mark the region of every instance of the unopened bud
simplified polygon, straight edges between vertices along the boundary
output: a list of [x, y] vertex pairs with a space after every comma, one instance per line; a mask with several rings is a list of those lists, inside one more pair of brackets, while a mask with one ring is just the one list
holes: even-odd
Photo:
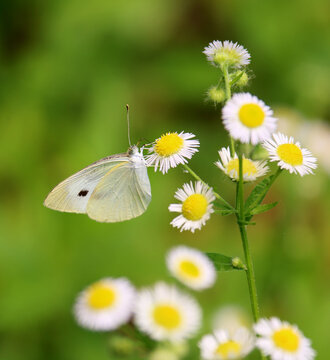
[[164, 348], [158, 348], [150, 354], [149, 360], [179, 360], [179, 357], [172, 351], [168, 349]]
[[246, 86], [248, 84], [249, 78], [246, 72], [244, 71], [242, 71], [242, 73], [236, 83], [237, 86], [242, 87]]
[[222, 89], [215, 86], [214, 86], [209, 89], [207, 94], [209, 99], [213, 101], [215, 103], [220, 103], [224, 101], [226, 97], [225, 91]]
[[120, 356], [128, 356], [134, 354], [136, 350], [136, 343], [127, 337], [116, 335], [109, 337], [108, 343], [108, 347], [110, 352], [115, 355]]

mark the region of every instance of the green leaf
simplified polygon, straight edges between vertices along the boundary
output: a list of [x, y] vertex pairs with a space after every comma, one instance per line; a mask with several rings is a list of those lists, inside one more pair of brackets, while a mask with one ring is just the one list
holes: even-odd
[[245, 203], [246, 214], [247, 213], [251, 213], [252, 210], [261, 203], [268, 191], [274, 180], [276, 176], [276, 174], [272, 175], [271, 175], [263, 180], [258, 184], [255, 187], [251, 192]]
[[251, 216], [265, 212], [275, 207], [278, 203], [279, 202], [272, 202], [274, 203], [265, 204], [256, 206], [255, 208], [251, 210], [249, 214], [246, 215], [253, 215]]
[[238, 213], [237, 212], [236, 210], [217, 210], [216, 208], [215, 213], [217, 214], [221, 214], [219, 215], [226, 216], [234, 213]]
[[233, 211], [233, 210], [237, 211], [236, 210], [227, 205], [223, 203], [218, 201], [214, 201], [214, 203], [213, 203], [216, 208], [222, 210]]
[[239, 270], [243, 270], [246, 268], [244, 264], [240, 261], [236, 260], [238, 259], [237, 257], [233, 258], [222, 254], [216, 253], [206, 253], [206, 254], [213, 263], [217, 271], [226, 271]]

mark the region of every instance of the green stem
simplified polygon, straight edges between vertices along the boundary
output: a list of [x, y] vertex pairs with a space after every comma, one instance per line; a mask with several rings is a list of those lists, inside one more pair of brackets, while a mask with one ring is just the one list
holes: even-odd
[[[227, 66], [224, 66], [222, 69], [225, 85], [225, 90], [226, 100], [229, 100], [231, 97], [231, 89], [229, 77], [228, 68]], [[234, 157], [235, 153], [235, 144], [234, 139], [230, 136], [229, 135], [230, 141], [230, 148], [231, 156]]]
[[[206, 186], [210, 189], [211, 187], [198, 176], [187, 164], [183, 164], [183, 166], [196, 180], [200, 181]], [[219, 200], [223, 202], [227, 207], [233, 210], [235, 210], [231, 205], [216, 192], [212, 189], [213, 192], [215, 197]]]
[[[244, 225], [245, 218], [244, 213], [244, 199], [243, 176], [243, 161], [242, 154], [240, 151], [239, 156], [239, 180], [237, 186], [237, 194], [238, 198], [236, 202], [237, 210], [237, 221], [239, 228], [243, 247], [247, 269], [246, 272], [249, 291], [251, 305], [254, 321], [256, 322], [260, 319], [260, 314], [257, 293], [256, 283], [254, 269], [253, 261], [246, 230], [246, 225]], [[265, 360], [265, 358], [261, 353], [261, 358]]]

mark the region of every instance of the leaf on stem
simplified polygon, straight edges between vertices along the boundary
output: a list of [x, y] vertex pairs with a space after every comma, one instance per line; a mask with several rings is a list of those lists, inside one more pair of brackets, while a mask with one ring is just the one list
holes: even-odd
[[213, 263], [217, 271], [224, 271], [241, 270], [245, 270], [246, 266], [241, 262], [243, 261], [237, 261], [240, 259], [236, 257], [233, 258], [222, 254], [216, 253], [206, 253], [206, 254]]
[[247, 214], [251, 213], [254, 208], [255, 208], [261, 203], [268, 191], [273, 182], [273, 181], [276, 176], [276, 174], [274, 174], [264, 179], [258, 184], [257, 184], [248, 197], [245, 203], [245, 207], [246, 211]]
[[249, 214], [246, 215], [253, 215], [251, 216], [265, 212], [275, 207], [278, 203], [279, 202], [274, 202], [272, 203], [259, 205], [255, 207], [255, 208], [251, 210]]

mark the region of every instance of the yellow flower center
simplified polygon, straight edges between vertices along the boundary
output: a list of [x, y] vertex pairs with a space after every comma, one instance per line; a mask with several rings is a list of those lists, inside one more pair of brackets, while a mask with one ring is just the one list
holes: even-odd
[[116, 299], [116, 294], [115, 290], [110, 287], [101, 283], [97, 283], [93, 285], [92, 285], [88, 291], [88, 305], [92, 308], [98, 310], [106, 308], [112, 306]]
[[188, 220], [195, 221], [200, 220], [205, 214], [207, 210], [208, 202], [204, 195], [200, 194], [192, 194], [194, 195], [190, 195], [186, 200], [185, 199], [182, 205], [182, 213], [184, 217]]
[[235, 341], [230, 340], [226, 342], [219, 345], [217, 348], [215, 352], [217, 355], [221, 355], [224, 359], [228, 359], [230, 355], [240, 355], [241, 349], [241, 344]]
[[[249, 176], [254, 175], [257, 173], [257, 169], [253, 162], [251, 160], [247, 159], [243, 159], [243, 175], [247, 175]], [[232, 159], [227, 165], [227, 171], [228, 175], [232, 170], [235, 170], [237, 173], [237, 177], [239, 173], [239, 160], [237, 159]]]
[[154, 149], [157, 154], [163, 157], [167, 157], [172, 155], [176, 153], [183, 148], [184, 140], [176, 133], [168, 133], [165, 135], [163, 135], [157, 140], [156, 141]]
[[239, 111], [239, 118], [242, 123], [246, 126], [250, 128], [253, 128], [258, 127], [263, 124], [265, 118], [265, 114], [263, 110], [259, 105], [254, 103], [249, 103], [251, 104], [246, 104], [242, 105]]
[[277, 347], [278, 347], [285, 350], [290, 352], [294, 352], [297, 351], [300, 343], [300, 341], [299, 337], [294, 330], [288, 327], [289, 328], [282, 328], [282, 329], [275, 332], [274, 332], [273, 336], [273, 340]]
[[200, 274], [200, 271], [197, 265], [191, 261], [187, 260], [185, 260], [180, 263], [179, 268], [180, 273], [184, 276], [192, 278], [198, 278]]
[[296, 145], [294, 144], [281, 144], [283, 145], [279, 145], [277, 149], [277, 153], [281, 160], [293, 166], [297, 165], [301, 165], [303, 162], [303, 157], [301, 149]]
[[156, 306], [153, 312], [154, 322], [155, 320], [156, 324], [166, 329], [167, 330], [173, 330], [177, 328], [181, 323], [181, 316], [178, 310], [174, 307], [170, 305], [159, 305], [157, 306]]

